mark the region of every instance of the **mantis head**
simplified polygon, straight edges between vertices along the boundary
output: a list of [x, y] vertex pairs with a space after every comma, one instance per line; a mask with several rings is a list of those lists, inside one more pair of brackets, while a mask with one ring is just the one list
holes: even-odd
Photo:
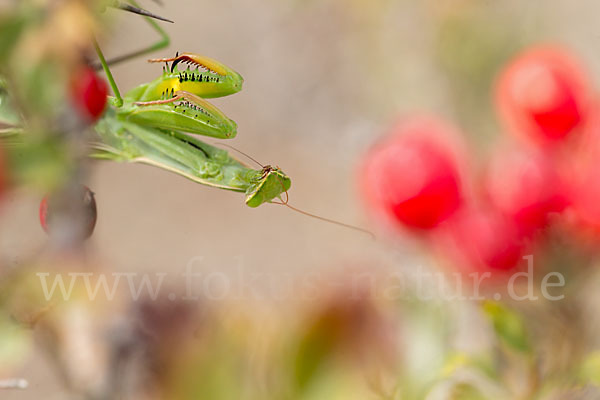
[[256, 178], [251, 186], [246, 191], [246, 204], [251, 207], [256, 207], [264, 203], [269, 202], [278, 197], [289, 189], [291, 185], [291, 179], [279, 168], [270, 166], [266, 166], [261, 170], [261, 175]]

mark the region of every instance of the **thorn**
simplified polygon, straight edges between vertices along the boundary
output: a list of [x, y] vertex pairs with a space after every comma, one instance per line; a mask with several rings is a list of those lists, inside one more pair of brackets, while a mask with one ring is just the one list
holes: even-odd
[[152, 18], [171, 23], [175, 22], [164, 17], [159, 16], [141, 8], [135, 7], [129, 4], [123, 3], [118, 1], [114, 7], [117, 8], [140, 15]]

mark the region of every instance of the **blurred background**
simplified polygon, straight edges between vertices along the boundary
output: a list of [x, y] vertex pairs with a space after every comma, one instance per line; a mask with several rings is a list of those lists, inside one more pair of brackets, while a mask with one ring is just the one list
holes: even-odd
[[[372, 144], [385, 135], [396, 118], [415, 113], [435, 114], [453, 122], [463, 133], [474, 168], [485, 161], [503, 129], [497, 121], [492, 102], [492, 89], [498, 71], [519, 51], [534, 43], [553, 42], [571, 49], [586, 64], [592, 76], [600, 76], [600, 26], [597, 22], [600, 6], [596, 1], [538, 0], [523, 1], [453, 0], [239, 0], [165, 0], [162, 7], [148, 0], [142, 6], [175, 22], [160, 24], [171, 36], [171, 45], [151, 57], [171, 57], [177, 52], [193, 52], [215, 58], [239, 72], [245, 78], [242, 92], [212, 101], [239, 125], [237, 138], [227, 142], [265, 164], [279, 165], [291, 178], [290, 204], [315, 214], [376, 231], [360, 200], [357, 178], [360, 161]], [[342, 308], [376, 307], [378, 312], [363, 311], [384, 318], [384, 339], [370, 339], [373, 346], [413, 338], [415, 370], [402, 376], [395, 365], [391, 377], [411, 376], [446, 363], [449, 350], [487, 348], [490, 328], [483, 324], [474, 304], [445, 303], [436, 301], [398, 306], [393, 302], [361, 301], [369, 277], [387, 277], [436, 263], [436, 258], [413, 239], [405, 237], [371, 239], [368, 235], [307, 217], [280, 206], [245, 207], [242, 194], [208, 188], [151, 166], [94, 161], [85, 183], [95, 194], [99, 214], [94, 235], [86, 244], [85, 262], [112, 271], [167, 273], [164, 283], [180, 289], [180, 275], [190, 265], [203, 274], [218, 272], [244, 285], [212, 300], [224, 330], [248, 330], [249, 348], [276, 346], [276, 338], [298, 335], [304, 313], [321, 315], [311, 310], [331, 303], [334, 316]], [[38, 221], [40, 193], [18, 187], [6, 195], [0, 211], [0, 253], [7, 268], [17, 268], [33, 254], [43, 253], [47, 239]], [[28, 378], [28, 390], [0, 392], [1, 399], [64, 399], [68, 392], [53, 366], [41, 352], [31, 351], [10, 375]], [[98, 41], [108, 59], [154, 42], [156, 35], [141, 17], [108, 8], [110, 24]], [[371, 385], [334, 374], [330, 381], [343, 382], [344, 391], [322, 388], [309, 395], [282, 398], [426, 398], [422, 392], [386, 397]], [[162, 67], [140, 58], [111, 68], [122, 92], [158, 77]], [[213, 391], [197, 392], [197, 397], [178, 394], [163, 398], [259, 398], [224, 390], [241, 382], [213, 377], [207, 380], [224, 383]], [[365, 320], [351, 316], [334, 323], [357, 332]], [[398, 383], [387, 375], [381, 381], [387, 394]], [[349, 290], [359, 292], [352, 302], [336, 298]], [[2, 0], [0, 10], [9, 9], [13, 3]], [[268, 336], [268, 344], [250, 340]], [[204, 310], [205, 297], [196, 306]], [[433, 397], [428, 398], [476, 398], [480, 397]], [[251, 320], [247, 327], [238, 320]], [[215, 350], [214, 360], [223, 356]]]

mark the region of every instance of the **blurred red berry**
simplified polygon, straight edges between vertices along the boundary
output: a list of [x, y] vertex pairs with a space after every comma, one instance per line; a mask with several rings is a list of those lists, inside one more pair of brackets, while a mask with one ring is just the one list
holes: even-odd
[[49, 233], [49, 228], [47, 223], [48, 217], [48, 196], [45, 196], [42, 200], [40, 204], [39, 213], [40, 223], [43, 229], [46, 233]]
[[95, 122], [102, 114], [106, 106], [107, 101], [108, 89], [106, 82], [96, 74], [93, 68], [86, 66], [77, 70], [71, 82], [71, 94], [72, 100], [75, 106], [85, 120], [91, 122]]
[[430, 230], [444, 221], [458, 209], [461, 203], [461, 185], [456, 161], [447, 138], [453, 133], [452, 129], [436, 121], [427, 119], [413, 119], [401, 122], [393, 129], [393, 134], [374, 147], [368, 154], [363, 163], [360, 179], [361, 190], [369, 205], [377, 212], [382, 212], [397, 222], [409, 228], [425, 230]]
[[563, 211], [567, 205], [567, 195], [560, 179], [549, 160], [539, 153], [521, 151], [514, 149], [501, 149], [492, 159], [487, 172], [485, 183], [485, 188], [492, 204], [505, 215], [514, 221], [521, 234], [529, 236], [546, 227], [549, 221], [550, 214]]
[[69, 204], [69, 200], [68, 195], [62, 193], [58, 195], [51, 194], [44, 197], [40, 203], [39, 216], [41, 225], [44, 231], [51, 236], [55, 234], [60, 229], [65, 227], [58, 226], [55, 221], [59, 217], [65, 218], [68, 212], [69, 217], [73, 216], [73, 220], [68, 222], [75, 228], [73, 230], [77, 236], [87, 240], [92, 234], [96, 225], [97, 212], [96, 203], [93, 192], [85, 186], [80, 186], [77, 190], [76, 196], [77, 204]]
[[561, 174], [565, 176], [564, 181], [567, 188], [570, 205], [567, 221], [574, 234], [579, 235], [597, 237], [600, 233], [600, 170], [597, 165], [600, 158], [600, 102], [596, 101], [590, 108], [588, 121], [583, 132], [582, 139], [559, 159]]
[[591, 230], [597, 234], [600, 234], [600, 168], [591, 168], [578, 171], [570, 183], [570, 199], [572, 206], [573, 213], [577, 223]]
[[461, 269], [468, 271], [510, 271], [518, 266], [525, 252], [525, 247], [523, 238], [515, 224], [508, 218], [492, 208], [467, 208], [458, 213], [448, 224], [444, 233], [443, 249], [456, 263], [465, 265], [456, 265]]
[[501, 115], [513, 132], [539, 144], [544, 144], [562, 141], [579, 128], [585, 119], [589, 98], [589, 84], [584, 70], [572, 56], [560, 48], [545, 47], [531, 49], [518, 56], [501, 73], [496, 86], [496, 102]]

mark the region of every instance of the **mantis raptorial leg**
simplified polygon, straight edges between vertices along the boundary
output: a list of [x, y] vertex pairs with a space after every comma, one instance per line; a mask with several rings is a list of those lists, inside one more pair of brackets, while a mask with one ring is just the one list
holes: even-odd
[[198, 96], [192, 93], [185, 91], [180, 90], [175, 92], [172, 89], [170, 98], [160, 100], [148, 101], [133, 102], [132, 104], [136, 106], [147, 106], [165, 104], [173, 103], [180, 100], [185, 100], [191, 104], [191, 108], [202, 109], [201, 113], [202, 112], [210, 111], [216, 115], [220, 115], [223, 119], [227, 118], [223, 113], [214, 106], [205, 100]]
[[185, 91], [178, 91], [173, 93], [173, 97], [166, 99], [150, 101], [133, 102], [134, 105], [143, 106], [155, 105], [162, 104], [168, 104], [183, 99], [197, 103], [208, 103], [204, 101], [204, 100], [197, 96]]

